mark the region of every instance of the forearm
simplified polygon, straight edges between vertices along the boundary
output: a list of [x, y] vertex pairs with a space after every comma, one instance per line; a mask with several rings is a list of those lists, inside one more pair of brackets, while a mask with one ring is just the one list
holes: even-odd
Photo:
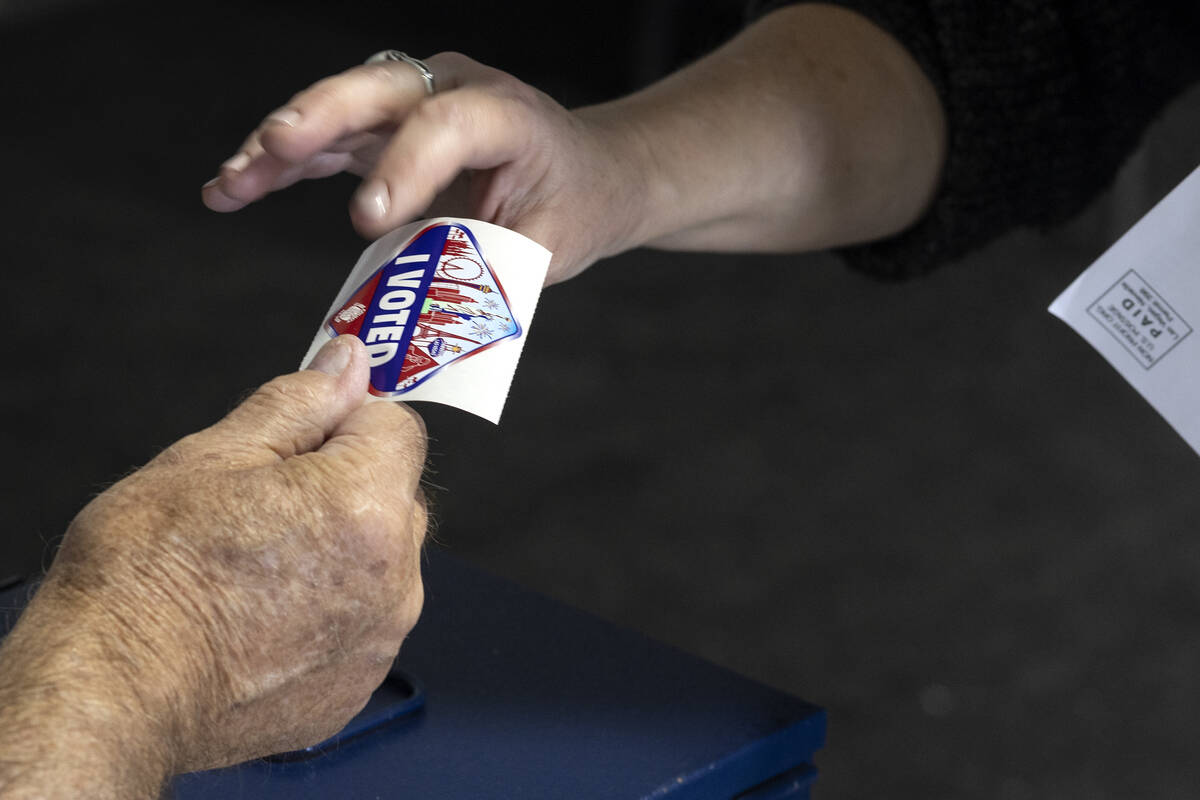
[[128, 663], [127, 655], [111, 648], [120, 633], [92, 609], [54, 597], [37, 597], [0, 649], [0, 799], [11, 800], [89, 797], [98, 799], [157, 798], [171, 767], [171, 742], [160, 717], [146, 707], [145, 696], [133, 687], [139, 665]]
[[946, 147], [945, 118], [934, 88], [902, 46], [866, 19], [831, 5], [803, 4], [773, 12], [709, 56], [632, 96], [578, 111], [582, 117], [614, 135], [642, 190], [641, 212], [632, 243], [675, 249], [774, 251], [810, 250], [880, 238], [901, 231], [919, 218], [936, 191]]

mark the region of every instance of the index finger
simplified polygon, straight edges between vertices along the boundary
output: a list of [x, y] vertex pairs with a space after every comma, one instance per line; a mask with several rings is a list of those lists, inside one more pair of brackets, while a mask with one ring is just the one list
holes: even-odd
[[346, 169], [353, 161], [350, 152], [360, 140], [372, 138], [370, 131], [397, 124], [425, 95], [424, 83], [416, 69], [405, 63], [383, 62], [356, 67], [320, 81], [293, 97], [288, 104], [269, 115], [247, 138], [236, 155], [223, 164], [217, 177], [201, 187], [204, 204], [219, 212], [235, 211], [277, 189], [282, 188], [304, 177], [322, 177]]
[[414, 67], [402, 62], [380, 62], [358, 66], [318, 82], [296, 95], [282, 108], [269, 115], [260, 127], [259, 141], [267, 153], [285, 162], [297, 163], [306, 160], [331, 147], [342, 138], [398, 122], [427, 95], [424, 82]]
[[367, 403], [349, 414], [332, 432], [323, 445], [309, 456], [323, 461], [326, 468], [342, 475], [366, 488], [379, 492], [394, 493], [400, 497], [410, 498], [417, 494], [427, 451], [427, 437], [424, 422], [418, 414], [405, 404], [377, 401]]

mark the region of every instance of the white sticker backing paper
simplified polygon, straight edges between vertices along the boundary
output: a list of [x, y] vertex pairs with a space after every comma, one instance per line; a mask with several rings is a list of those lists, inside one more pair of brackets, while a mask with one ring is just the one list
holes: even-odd
[[416, 222], [385, 235], [365, 250], [332, 304], [302, 362], [303, 369], [327, 341], [341, 334], [354, 334], [366, 344], [371, 366], [370, 394], [372, 398], [431, 401], [454, 406], [498, 424], [548, 268], [551, 252], [520, 234], [482, 221], [441, 218]]
[[1080, 276], [1054, 301], [1049, 310], [1071, 326], [1118, 370], [1183, 437], [1200, 454], [1200, 336], [1193, 336], [1193, 324], [1200, 324], [1200, 168], [1183, 181]]

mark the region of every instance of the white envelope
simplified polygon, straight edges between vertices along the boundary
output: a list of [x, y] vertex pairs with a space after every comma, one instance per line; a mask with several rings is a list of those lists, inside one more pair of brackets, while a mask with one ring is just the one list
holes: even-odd
[[1194, 450], [1200, 453], [1200, 336], [1193, 336], [1193, 326], [1200, 323], [1200, 168], [1181, 183], [1084, 272], [1051, 304], [1049, 311], [1062, 319], [1103, 355], [1115, 369], [1141, 393]]

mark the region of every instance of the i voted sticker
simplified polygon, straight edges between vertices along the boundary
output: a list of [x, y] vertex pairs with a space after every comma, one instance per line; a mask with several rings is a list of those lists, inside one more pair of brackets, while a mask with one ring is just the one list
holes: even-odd
[[550, 252], [528, 239], [501, 227], [473, 220], [442, 219], [418, 222], [387, 235], [367, 249], [342, 288], [304, 360], [305, 366], [327, 340], [346, 333], [362, 339], [370, 356], [370, 395], [379, 399], [428, 400], [453, 405], [498, 423], [549, 262]]

